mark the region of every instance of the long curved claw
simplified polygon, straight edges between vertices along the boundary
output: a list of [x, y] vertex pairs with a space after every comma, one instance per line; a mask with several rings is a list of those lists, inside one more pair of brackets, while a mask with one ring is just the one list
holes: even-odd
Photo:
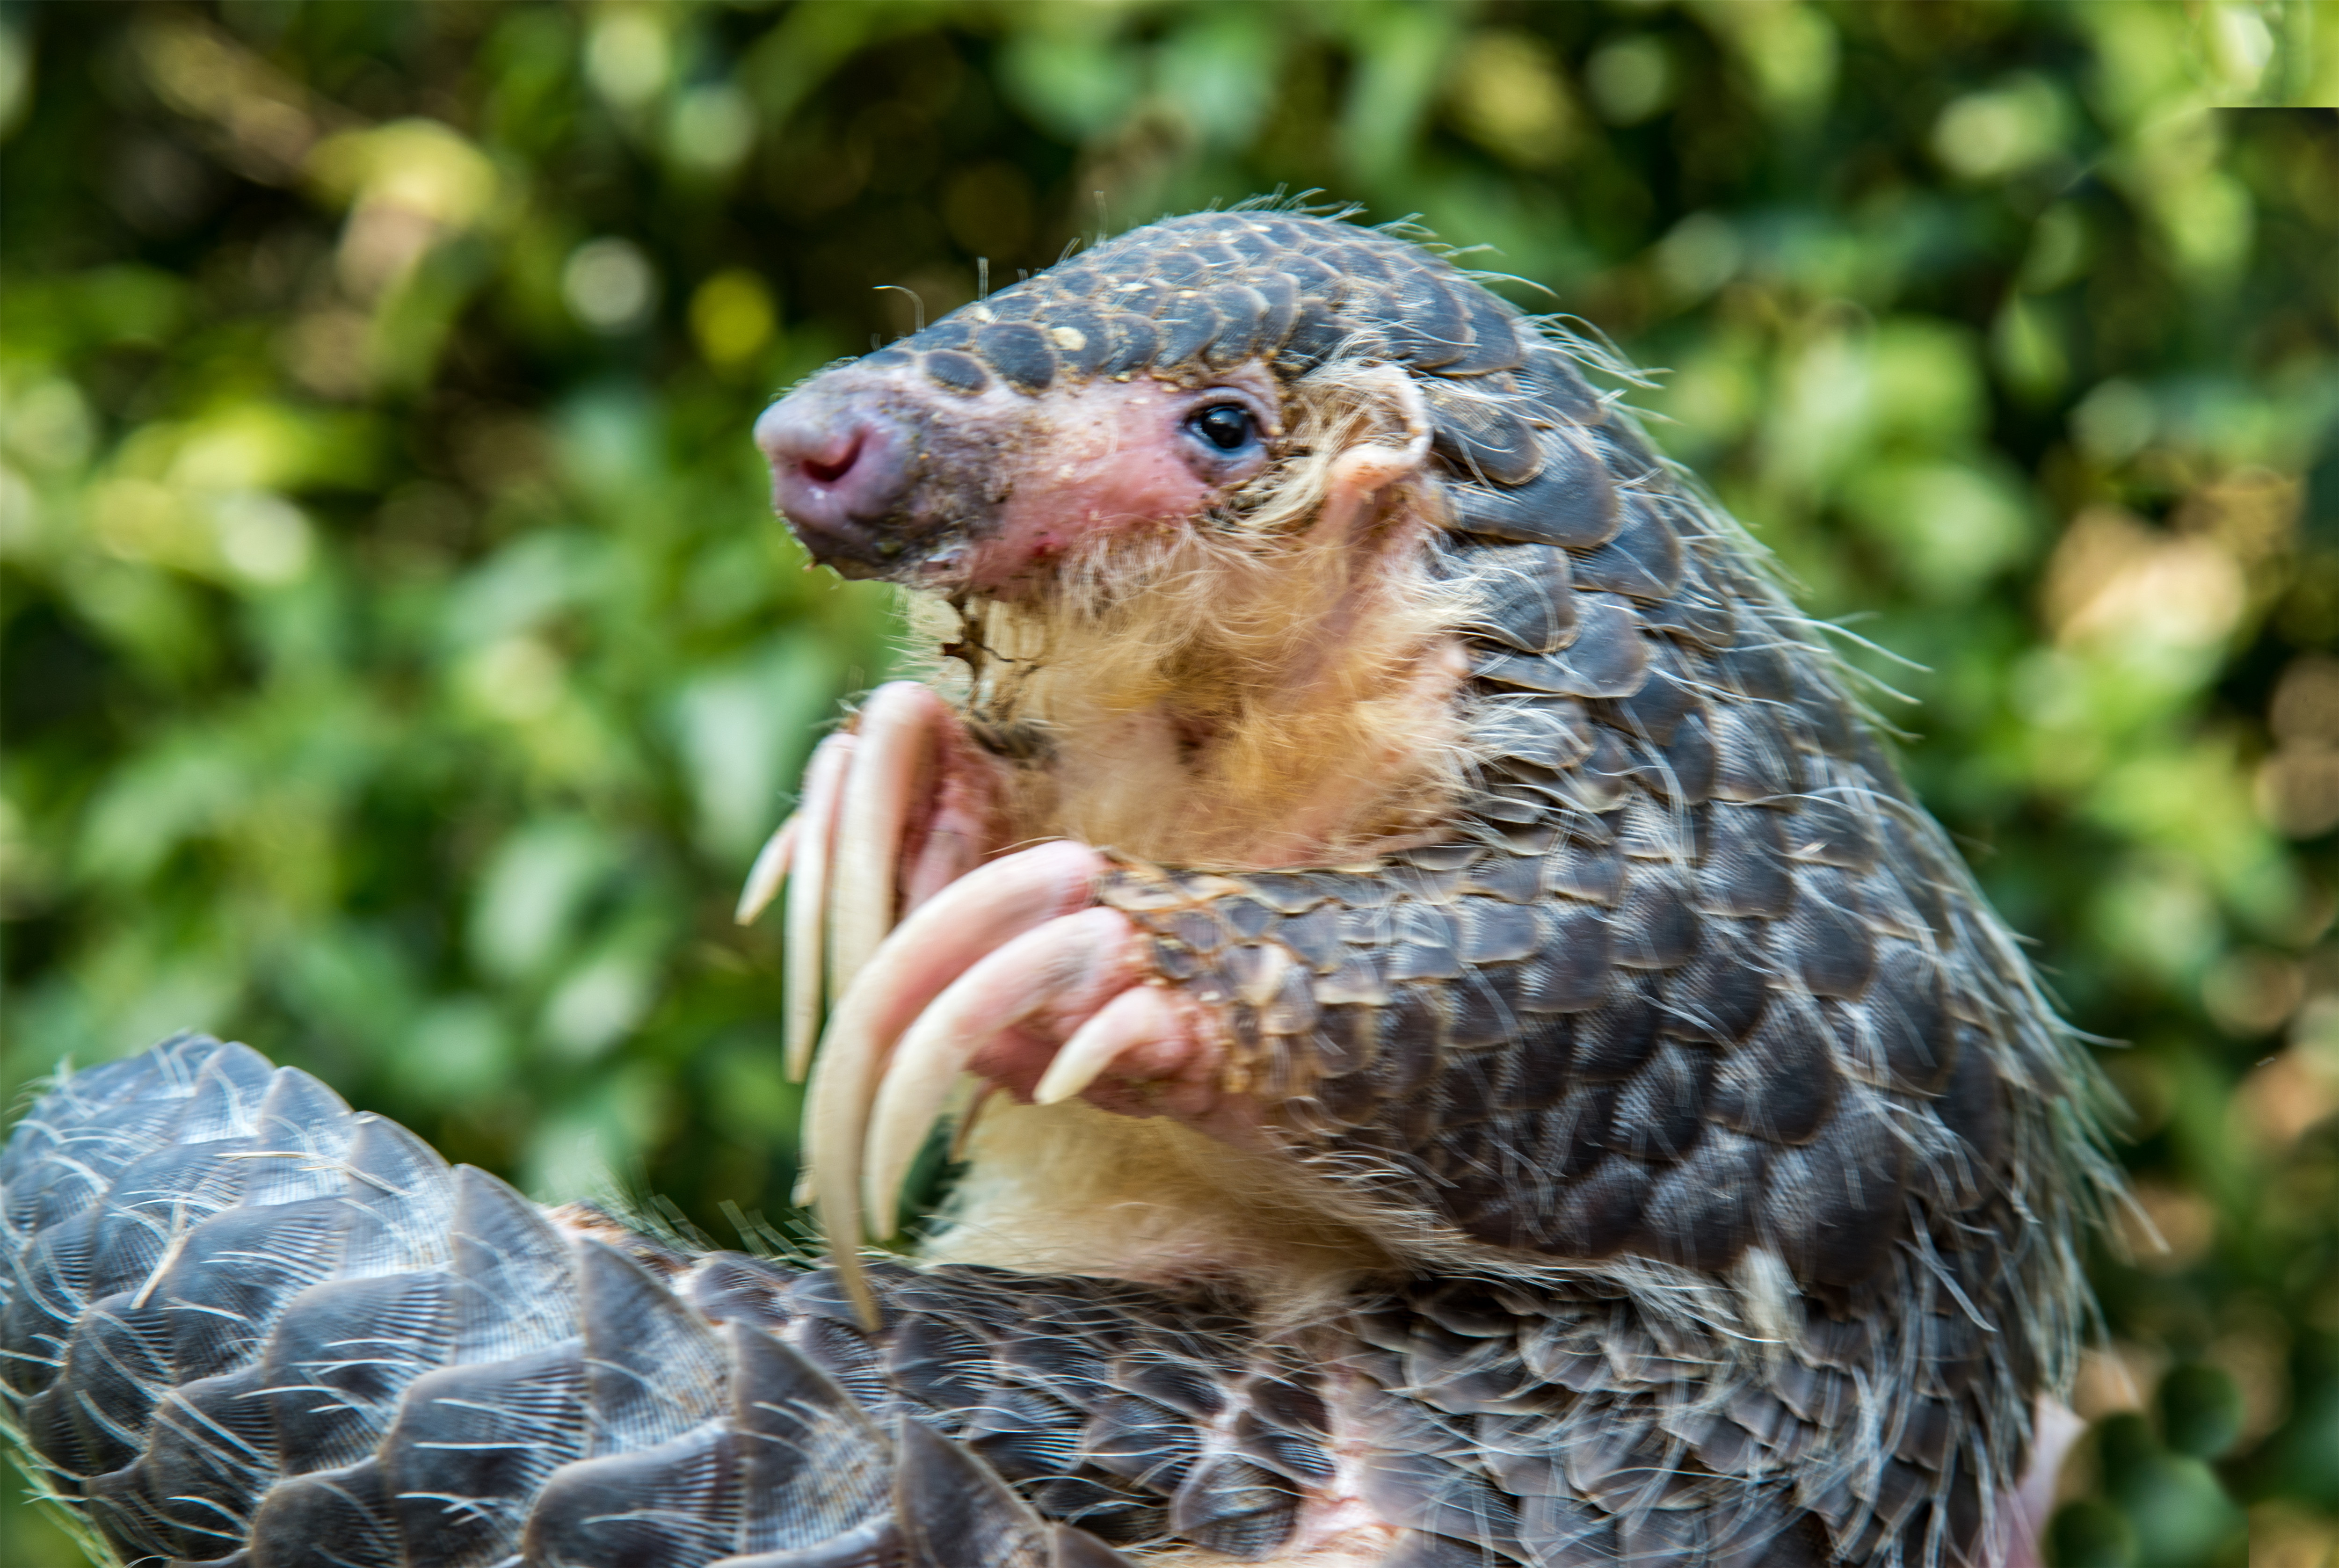
[[1073, 1021], [1110, 1010], [1110, 1002], [1142, 977], [1147, 944], [1125, 914], [1099, 907], [1056, 919], [999, 947], [956, 979], [917, 1019], [894, 1048], [869, 1112], [865, 1150], [858, 1162], [864, 1179], [864, 1201], [876, 1235], [893, 1235], [902, 1182], [958, 1079], [995, 1040], [1041, 1013]]
[[883, 942], [838, 1005], [816, 1061], [805, 1103], [804, 1145], [823, 1224], [839, 1277], [864, 1320], [873, 1327], [877, 1316], [856, 1256], [862, 1235], [860, 1163], [870, 1106], [895, 1040], [929, 1002], [976, 962], [1028, 930], [1087, 905], [1107, 863], [1093, 849], [1059, 841], [993, 862], [953, 883], [918, 909]]
[[878, 687], [860, 712], [851, 769], [844, 781], [834, 852], [834, 873], [829, 931], [828, 972], [830, 994], [841, 998], [894, 924], [903, 835], [919, 804], [933, 786], [942, 728], [951, 721], [948, 708], [933, 692], [915, 682], [900, 681]]
[[1064, 1102], [1090, 1088], [1107, 1070], [1126, 1058], [1131, 1076], [1144, 1076], [1152, 1065], [1146, 1057], [1164, 1050], [1181, 1050], [1198, 1043], [1190, 1038], [1194, 1021], [1189, 1009], [1160, 985], [1142, 985], [1123, 991], [1074, 1032], [1054, 1057], [1032, 1092], [1033, 1103], [1044, 1105]]
[[743, 926], [752, 924], [777, 896], [793, 863], [794, 847], [802, 824], [802, 814], [791, 814], [765, 842], [751, 866], [735, 910], [735, 922]]
[[785, 1069], [789, 1081], [802, 1081], [810, 1061], [821, 1012], [824, 927], [826, 923], [831, 853], [843, 784], [856, 741], [852, 735], [834, 735], [822, 743], [808, 765], [784, 916], [785, 1009]]
[[905, 915], [980, 865], [998, 843], [995, 817], [1002, 784], [995, 764], [982, 759], [954, 725], [944, 726], [939, 736], [937, 777], [933, 801], [917, 849], [906, 860], [900, 872], [901, 912]]

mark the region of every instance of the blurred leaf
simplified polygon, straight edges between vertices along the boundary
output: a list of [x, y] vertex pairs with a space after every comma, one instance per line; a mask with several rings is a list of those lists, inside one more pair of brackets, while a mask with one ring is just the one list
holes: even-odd
[[2246, 1528], [2243, 1514], [2209, 1468], [2197, 1458], [2173, 1454], [2161, 1447], [2141, 1415], [2121, 1415], [2106, 1420], [2098, 1432], [2107, 1495], [2128, 1518], [2138, 1548], [2135, 1561], [2144, 1568], [2188, 1568], [2209, 1561]]
[[1919, 597], [1933, 603], [1957, 604], [1969, 599], [2004, 569], [2025, 559], [2033, 550], [2034, 528], [2019, 488], [1979, 463], [1879, 461], [1861, 470], [1848, 486], [1848, 501], [1864, 526], [1883, 543]]
[[1260, 10], [1244, 6], [1217, 5], [1192, 8], [1189, 21], [1170, 33], [1159, 50], [1155, 65], [1160, 89], [1205, 146], [1218, 150], [1248, 146], [1272, 104], [1275, 81], [1280, 66], [1283, 35]]
[[2082, 1499], [2064, 1505], [2054, 1514], [2048, 1533], [2048, 1557], [2054, 1568], [2135, 1568], [2142, 1561], [2134, 1527], [2121, 1512], [2106, 1503], [2093, 1499]]
[[598, 827], [578, 817], [554, 817], [530, 823], [509, 836], [489, 863], [479, 888], [470, 928], [470, 948], [475, 961], [486, 972], [506, 981], [537, 976], [561, 953], [572, 936], [586, 902], [619, 863], [618, 848]]
[[548, 998], [541, 1017], [540, 1031], [557, 1056], [569, 1061], [587, 1060], [601, 1055], [635, 1030], [655, 1002], [658, 980], [659, 933], [655, 924], [637, 922], [593, 951], [559, 981]]
[[746, 859], [778, 822], [777, 802], [794, 784], [815, 728], [829, 715], [843, 676], [832, 653], [809, 636], [783, 638], [736, 666], [706, 671], [681, 689], [675, 700], [675, 720], [694, 786], [699, 843], [726, 863], [743, 868]]
[[1340, 137], [1349, 170], [1369, 189], [1396, 174], [1406, 158], [1443, 69], [1455, 31], [1456, 12], [1449, 7], [1399, 0], [1378, 0], [1341, 11], [1357, 56], [1341, 114]]
[[2164, 1377], [2157, 1395], [2163, 1428], [2172, 1450], [2197, 1458], [2214, 1460], [2228, 1450], [2239, 1435], [2244, 1414], [2241, 1392], [2230, 1374], [2215, 1367], [2196, 1365], [2177, 1367]]
[[1139, 90], [1140, 65], [1133, 53], [1115, 38], [1059, 9], [1055, 14], [1065, 25], [1019, 32], [1010, 39], [1001, 56], [1002, 81], [1021, 107], [1050, 129], [1075, 140], [1104, 131], [1117, 122]]

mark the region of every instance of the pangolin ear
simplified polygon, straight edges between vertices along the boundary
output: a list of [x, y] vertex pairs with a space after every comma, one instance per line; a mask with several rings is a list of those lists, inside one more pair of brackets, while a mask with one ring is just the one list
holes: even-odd
[[1382, 404], [1401, 421], [1402, 441], [1396, 431], [1381, 429], [1345, 449], [1331, 464], [1314, 535], [1318, 541], [1333, 540], [1350, 532], [1369, 511], [1371, 502], [1379, 490], [1424, 472], [1429, 461], [1434, 426], [1428, 405], [1412, 377], [1397, 365], [1381, 365], [1355, 376], [1350, 383], [1357, 394]]

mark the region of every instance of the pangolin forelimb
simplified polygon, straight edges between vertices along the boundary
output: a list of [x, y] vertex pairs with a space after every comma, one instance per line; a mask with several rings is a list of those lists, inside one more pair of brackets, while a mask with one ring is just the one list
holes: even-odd
[[1103, 863], [1083, 845], [1045, 844], [992, 863], [953, 883], [909, 917], [876, 951], [838, 1007], [816, 1060], [805, 1100], [804, 1145], [823, 1226], [838, 1242], [837, 1265], [857, 1306], [867, 1315], [875, 1309], [860, 1284], [856, 1248], [864, 1233], [862, 1196], [870, 1112], [901, 1034], [967, 967], [1022, 933], [1088, 905]]

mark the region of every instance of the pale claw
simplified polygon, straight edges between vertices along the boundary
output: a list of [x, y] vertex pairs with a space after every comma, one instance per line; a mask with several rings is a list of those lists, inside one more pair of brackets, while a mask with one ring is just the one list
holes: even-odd
[[1098, 907], [1056, 919], [996, 949], [955, 980], [916, 1020], [896, 1045], [871, 1109], [862, 1165], [867, 1214], [879, 1236], [893, 1235], [902, 1182], [961, 1074], [997, 1038], [1044, 1011], [1071, 1021], [1094, 1014], [1142, 977], [1147, 946], [1131, 922], [1118, 911]]
[[802, 821], [801, 814], [792, 814], [766, 841], [751, 866], [735, 911], [735, 922], [743, 926], [753, 923], [777, 896], [790, 870]]
[[1189, 1014], [1162, 986], [1146, 985], [1125, 990], [1081, 1027], [1055, 1055], [1031, 1094], [1035, 1104], [1048, 1105], [1068, 1100], [1091, 1087], [1104, 1071], [1123, 1057], [1170, 1041], [1180, 1041], [1189, 1031]]
[[828, 974], [830, 994], [841, 998], [894, 924], [903, 837], [917, 806], [933, 786], [941, 729], [951, 721], [948, 708], [933, 691], [914, 682], [893, 682], [876, 689], [860, 713], [852, 766], [844, 781], [834, 853], [834, 871], [829, 932]]
[[975, 962], [1022, 932], [1086, 905], [1107, 863], [1094, 850], [1061, 841], [1008, 856], [968, 874], [923, 904], [884, 940], [835, 1008], [806, 1098], [804, 1145], [834, 1267], [864, 1320], [874, 1326], [875, 1310], [856, 1256], [862, 1232], [859, 1171], [869, 1110], [894, 1041], [932, 1000]]
[[821, 1011], [824, 928], [826, 923], [831, 851], [844, 780], [856, 740], [852, 735], [836, 735], [821, 743], [807, 769], [784, 916], [786, 1007], [785, 1018], [785, 1070], [790, 1081], [801, 1081], [805, 1075], [817, 1033]]

